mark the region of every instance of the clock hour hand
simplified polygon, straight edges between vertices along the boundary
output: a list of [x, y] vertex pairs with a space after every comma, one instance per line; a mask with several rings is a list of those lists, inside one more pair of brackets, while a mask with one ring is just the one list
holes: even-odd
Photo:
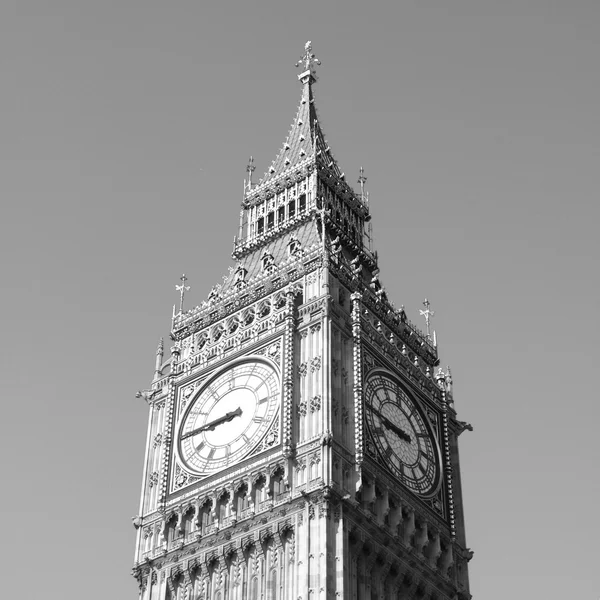
[[374, 408], [370, 407], [373, 412], [379, 417], [387, 428], [392, 431], [401, 439], [411, 444], [411, 437], [407, 433], [397, 426], [380, 412]]
[[181, 440], [186, 439], [204, 431], [211, 431], [215, 429], [217, 425], [226, 422], [233, 420], [237, 416], [242, 416], [242, 410], [240, 406], [235, 410], [227, 413], [223, 416], [215, 419], [214, 420], [199, 427], [181, 436]]

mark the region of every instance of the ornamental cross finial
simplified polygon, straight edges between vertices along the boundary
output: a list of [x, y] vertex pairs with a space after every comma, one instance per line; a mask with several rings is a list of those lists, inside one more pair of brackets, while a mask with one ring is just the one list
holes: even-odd
[[253, 173], [256, 168], [254, 164], [254, 161], [253, 156], [250, 156], [249, 161], [249, 163], [246, 168], [248, 175], [248, 189], [251, 190], [253, 185], [252, 180]]
[[184, 312], [183, 311], [184, 299], [185, 292], [190, 290], [190, 286], [186, 286], [185, 283], [186, 282], [188, 278], [187, 278], [184, 273], [180, 279], [183, 283], [180, 285], [176, 285], [176, 291], [180, 291], [180, 313]]
[[430, 303], [426, 297], [423, 303], [424, 307], [425, 305], [425, 310], [420, 310], [419, 313], [420, 315], [425, 317], [426, 326], [427, 338], [431, 338], [430, 324], [430, 320], [435, 314], [435, 312], [430, 310]]
[[318, 60], [313, 52], [312, 54], [312, 45], [311, 41], [306, 41], [304, 53], [296, 64], [296, 67], [302, 66], [305, 71], [313, 71], [313, 64], [320, 65], [322, 61]]

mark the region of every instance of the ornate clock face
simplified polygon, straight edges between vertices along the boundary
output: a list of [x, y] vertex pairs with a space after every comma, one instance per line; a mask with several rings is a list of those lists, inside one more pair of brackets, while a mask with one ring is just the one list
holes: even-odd
[[209, 475], [239, 461], [252, 450], [266, 433], [273, 421], [278, 409], [280, 393], [279, 378], [275, 370], [265, 362], [249, 361], [237, 364], [219, 374], [202, 387], [191, 403], [182, 420], [179, 431], [179, 454], [188, 468], [198, 474]]
[[366, 411], [366, 419], [376, 447], [387, 467], [408, 488], [421, 495], [429, 495], [438, 488], [440, 473], [437, 444], [426, 419], [422, 415], [416, 403], [399, 385], [393, 377], [383, 373], [379, 373], [369, 378], [365, 389]]

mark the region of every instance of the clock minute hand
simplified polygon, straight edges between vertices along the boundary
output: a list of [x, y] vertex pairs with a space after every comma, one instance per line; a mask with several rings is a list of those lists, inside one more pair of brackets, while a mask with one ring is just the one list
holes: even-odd
[[224, 422], [230, 421], [237, 416], [242, 416], [242, 409], [239, 407], [235, 410], [227, 413], [223, 416], [218, 418], [195, 429], [181, 436], [182, 440], [186, 439], [204, 431], [210, 430], [214, 430], [216, 426]]
[[235, 410], [227, 413], [223, 416], [214, 420], [210, 423], [204, 425], [202, 430], [210, 430], [210, 431], [214, 430], [216, 426], [222, 423], [231, 421], [237, 416], [242, 416], [242, 410], [240, 406]]
[[375, 408], [371, 407], [371, 410], [383, 421], [387, 428], [391, 430], [401, 439], [411, 444], [411, 439], [409, 435], [391, 421]]

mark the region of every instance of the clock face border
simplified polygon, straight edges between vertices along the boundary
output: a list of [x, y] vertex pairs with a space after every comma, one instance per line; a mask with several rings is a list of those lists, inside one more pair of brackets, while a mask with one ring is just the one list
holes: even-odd
[[[280, 434], [281, 427], [276, 427], [276, 421], [281, 418], [282, 386], [281, 373], [277, 364], [261, 355], [247, 355], [219, 368], [205, 378], [190, 398], [187, 406], [177, 421], [174, 429], [176, 454], [180, 465], [192, 476], [202, 479], [210, 477], [244, 461], [250, 456], [257, 454], [256, 450], [273, 429], [278, 439], [269, 444], [269, 448], [274, 448], [281, 441]], [[232, 454], [228, 453], [223, 456], [216, 456], [218, 450], [223, 449], [229, 444], [217, 444], [224, 428], [240, 428], [240, 424], [234, 421], [248, 418], [237, 414], [229, 421], [223, 421], [212, 430], [208, 430], [182, 440], [182, 436], [197, 428], [220, 419], [231, 413], [235, 413], [240, 404], [233, 410], [227, 410], [222, 416], [217, 406], [211, 416], [211, 411], [221, 400], [230, 405], [235, 394], [243, 401], [253, 403], [253, 412], [249, 424], [240, 431], [232, 441], [238, 444], [241, 437], [243, 444]], [[218, 448], [212, 456], [196, 460], [196, 466], [191, 461], [190, 445], [202, 446], [201, 453], [207, 448]], [[229, 384], [241, 376], [250, 378], [254, 377], [256, 389], [237, 383]], [[253, 365], [249, 372], [238, 372], [246, 365]], [[266, 394], [257, 395], [256, 390], [266, 386]], [[262, 367], [262, 373], [254, 374], [256, 366]], [[243, 439], [245, 434], [253, 428], [247, 441]], [[218, 392], [222, 393], [215, 401], [214, 396]], [[228, 378], [228, 374], [235, 374], [233, 378]], [[201, 463], [205, 465], [203, 469], [199, 468]]]
[[[420, 497], [431, 498], [439, 492], [443, 480], [440, 448], [436, 434], [417, 395], [403, 382], [400, 376], [384, 368], [378, 368], [370, 371], [364, 386], [364, 419], [379, 463], [385, 466], [386, 470], [413, 493]], [[384, 403], [376, 393], [383, 387], [375, 382], [384, 379], [391, 381], [400, 392], [401, 398], [395, 402], [389, 396]], [[399, 447], [404, 443], [403, 454], [408, 455], [418, 454], [411, 467], [405, 468], [397, 449], [391, 446], [390, 439], [394, 440], [394, 446]], [[379, 403], [392, 406], [387, 408], [385, 415], [376, 415], [372, 408], [373, 395], [378, 397]], [[424, 490], [416, 482], [415, 472], [423, 473], [419, 480], [425, 479], [431, 469], [431, 484]], [[398, 431], [391, 436], [382, 421], [381, 416], [389, 423], [396, 424]], [[416, 413], [417, 417], [412, 419], [405, 413], [411, 407], [411, 415]], [[392, 454], [400, 465], [397, 469], [392, 460]], [[386, 440], [387, 448], [383, 449], [382, 437]], [[412, 441], [412, 436], [418, 439], [415, 445]], [[418, 423], [419, 432], [412, 421]], [[410, 470], [412, 477], [404, 474]], [[377, 418], [378, 424], [374, 425]], [[377, 432], [378, 428], [383, 432]]]

